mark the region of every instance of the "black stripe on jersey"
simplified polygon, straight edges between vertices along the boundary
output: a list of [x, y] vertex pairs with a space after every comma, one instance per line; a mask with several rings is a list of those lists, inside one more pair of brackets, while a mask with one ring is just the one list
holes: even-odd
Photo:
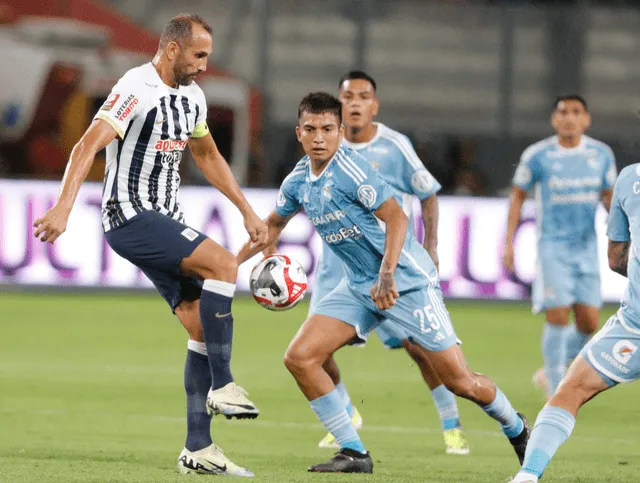
[[[169, 105], [172, 112], [174, 131], [174, 138], [177, 140], [181, 140], [182, 129], [180, 123], [180, 111], [176, 105], [177, 97], [176, 95], [170, 95], [170, 101]], [[175, 160], [173, 158], [167, 163], [168, 167], [166, 186], [166, 197], [164, 207], [171, 212], [172, 186]]]
[[189, 102], [187, 98], [185, 97], [181, 97], [181, 101], [185, 116], [187, 134], [186, 132], [187, 140], [190, 136], [191, 138], [192, 130], [191, 128], [190, 130], [188, 114], [192, 112], [191, 111], [189, 107]]
[[162, 152], [158, 151], [156, 154], [154, 161], [154, 166], [149, 177], [148, 186], [148, 198], [151, 203], [154, 210], [159, 211], [159, 207], [157, 204], [159, 198], [158, 194], [159, 188], [159, 177], [161, 173], [162, 169]]
[[141, 205], [141, 201], [138, 192], [141, 172], [149, 142], [152, 134], [157, 113], [157, 108], [154, 108], [148, 112], [133, 151], [131, 165], [129, 172], [128, 183], [129, 198], [135, 211], [138, 213], [144, 211]]
[[163, 96], [160, 100], [160, 104], [163, 117], [162, 129], [161, 140], [165, 140], [169, 138], [169, 131], [167, 111], [165, 99]]
[[174, 127], [174, 134], [176, 140], [181, 140], [181, 136], [182, 130], [180, 123], [180, 114], [179, 110], [176, 106], [177, 95], [170, 95], [170, 107], [172, 112]]
[[124, 143], [124, 141], [133, 125], [131, 121], [122, 139], [118, 139], [118, 146], [117, 150], [115, 174], [113, 180], [113, 184], [111, 188], [110, 198], [105, 205], [110, 227], [112, 229], [118, 226], [126, 220], [119, 204], [116, 200], [118, 199], [118, 175], [120, 164], [122, 150]]

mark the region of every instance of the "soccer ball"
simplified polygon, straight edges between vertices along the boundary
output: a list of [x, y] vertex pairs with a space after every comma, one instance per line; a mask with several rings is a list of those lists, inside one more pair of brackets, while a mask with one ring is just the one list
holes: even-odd
[[263, 258], [253, 269], [250, 276], [250, 289], [255, 300], [263, 307], [270, 310], [279, 311], [287, 310], [293, 307], [303, 300], [308, 285], [305, 271], [298, 262], [285, 255], [276, 254]]

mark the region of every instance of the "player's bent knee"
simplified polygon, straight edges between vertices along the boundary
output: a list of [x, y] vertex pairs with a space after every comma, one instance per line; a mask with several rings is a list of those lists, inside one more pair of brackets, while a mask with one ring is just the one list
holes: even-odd
[[311, 359], [305, 354], [305, 351], [300, 350], [295, 346], [290, 346], [285, 353], [284, 358], [284, 363], [286, 368], [293, 374], [301, 373], [305, 371], [312, 363]]
[[214, 250], [208, 258], [206, 267], [205, 267], [201, 276], [206, 279], [210, 279], [219, 280], [235, 284], [237, 277], [238, 266], [236, 257], [231, 253], [225, 250]]

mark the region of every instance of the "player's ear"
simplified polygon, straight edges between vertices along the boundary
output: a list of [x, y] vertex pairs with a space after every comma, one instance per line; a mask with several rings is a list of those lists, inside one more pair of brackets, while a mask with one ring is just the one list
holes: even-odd
[[180, 49], [179, 45], [174, 41], [170, 42], [169, 42], [165, 50], [166, 54], [169, 59], [169, 60], [173, 60], [178, 56]]
[[301, 131], [299, 126], [297, 124], [295, 129], [296, 133], [297, 139], [299, 142], [302, 142], [301, 137]]
[[377, 97], [378, 96], [374, 97], [374, 100], [372, 112], [373, 116], [375, 116], [378, 114], [379, 108], [379, 101]]
[[591, 117], [590, 113], [587, 111], [585, 117], [584, 130], [587, 130], [591, 125], [592, 120]]
[[341, 123], [339, 127], [339, 137], [341, 142], [344, 136], [345, 131], [345, 127], [343, 123]]

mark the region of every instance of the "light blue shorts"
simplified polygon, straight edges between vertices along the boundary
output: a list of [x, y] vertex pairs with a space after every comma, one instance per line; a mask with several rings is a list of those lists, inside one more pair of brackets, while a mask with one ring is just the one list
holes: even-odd
[[640, 341], [640, 330], [630, 327], [626, 324], [620, 311], [610, 318], [600, 331], [585, 345], [580, 354], [594, 369], [610, 387], [620, 383], [632, 382], [640, 378], [640, 354], [636, 354]]
[[590, 246], [585, 249], [573, 249], [563, 244], [555, 243], [551, 244], [546, 243], [539, 246], [536, 277], [533, 287], [532, 301], [534, 313], [539, 313], [549, 309], [577, 304], [598, 307], [602, 305], [600, 276], [598, 266], [597, 251]]
[[344, 278], [338, 286], [316, 304], [313, 313], [333, 317], [355, 327], [359, 338], [366, 340], [370, 333], [385, 321], [394, 329], [395, 334], [406, 334], [406, 338], [432, 352], [441, 351], [455, 345], [458, 341], [441, 293], [438, 285], [427, 285], [422, 289], [405, 293], [398, 298], [394, 307], [384, 311], [377, 308], [369, 296], [351, 289]]

